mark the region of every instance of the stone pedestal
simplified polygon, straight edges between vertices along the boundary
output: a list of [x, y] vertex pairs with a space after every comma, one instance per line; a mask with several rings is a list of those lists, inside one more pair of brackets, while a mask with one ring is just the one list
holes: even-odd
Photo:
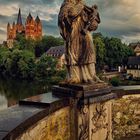
[[108, 84], [104, 83], [100, 83], [100, 84], [89, 85], [87, 84], [83, 85], [77, 84], [78, 85], [68, 84], [61, 84], [58, 86], [54, 86], [52, 90], [53, 94], [54, 95], [59, 97], [62, 98], [66, 97], [69, 98], [70, 109], [71, 135], [71, 139], [74, 140], [112, 140], [112, 132], [111, 128], [112, 124], [111, 109], [112, 102], [111, 104], [111, 99], [113, 99], [116, 94], [111, 93], [111, 88]]

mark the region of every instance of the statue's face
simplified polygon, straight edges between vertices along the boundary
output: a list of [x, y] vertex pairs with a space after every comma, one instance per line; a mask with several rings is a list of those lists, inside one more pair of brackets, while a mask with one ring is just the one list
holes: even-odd
[[100, 24], [100, 19], [99, 14], [97, 9], [94, 9], [92, 14], [90, 15], [89, 19], [92, 19], [88, 21], [90, 21], [90, 25], [88, 29], [90, 31], [95, 31], [98, 27], [99, 22]]
[[91, 24], [88, 29], [90, 31], [95, 31], [98, 27], [98, 22], [95, 20], [94, 19], [91, 23]]

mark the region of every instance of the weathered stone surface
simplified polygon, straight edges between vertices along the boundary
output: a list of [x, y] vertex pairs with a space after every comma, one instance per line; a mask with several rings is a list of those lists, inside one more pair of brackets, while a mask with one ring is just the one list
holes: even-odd
[[17, 106], [16, 107], [12, 107], [6, 110], [0, 112], [0, 130], [5, 131], [10, 131], [14, 129], [20, 124], [29, 118], [42, 110], [44, 109], [33, 107]]
[[79, 91], [85, 91], [97, 89], [102, 89], [108, 87], [108, 84], [106, 83], [96, 83], [92, 84], [88, 83], [82, 84], [70, 84], [60, 83], [59, 85], [60, 87], [64, 87], [72, 89], [77, 91], [81, 90]]
[[[53, 87], [53, 94], [57, 96], [62, 98], [67, 96], [71, 100], [73, 100], [73, 107], [72, 112], [75, 114], [71, 114], [75, 123], [75, 132], [76, 134], [74, 139], [72, 140], [77, 140], [77, 139], [81, 140], [85, 140], [94, 139], [95, 136], [96, 138], [97, 139], [104, 140], [105, 138], [109, 140], [113, 139], [112, 138], [111, 131], [112, 122], [111, 109], [111, 103], [107, 102], [109, 100], [113, 98], [116, 98], [116, 94], [115, 93], [111, 93], [111, 87], [107, 85], [109, 84], [104, 83], [100, 84], [82, 84], [84, 85], [76, 84], [61, 84], [58, 86]], [[94, 125], [92, 122], [92, 121], [94, 118], [93, 114], [94, 112], [95, 111], [99, 118], [103, 119], [99, 127]], [[102, 112], [98, 112], [96, 108], [96, 105], [101, 107], [100, 109], [103, 107], [101, 106], [105, 107], [105, 110], [99, 110]], [[94, 131], [94, 127], [98, 127], [97, 128], [96, 132], [92, 132]], [[97, 120], [98, 125], [100, 123], [100, 119], [99, 121]], [[104, 117], [104, 112], [107, 115], [105, 116]], [[102, 124], [103, 121], [107, 121], [103, 123]], [[99, 113], [103, 112], [102, 113], [102, 114]]]
[[55, 95], [59, 97], [67, 97], [82, 98], [82, 97], [86, 98], [99, 97], [97, 96], [107, 95], [111, 93], [111, 89], [113, 89], [106, 83], [99, 83], [97, 84], [82, 84], [84, 85], [80, 84], [61, 84], [58, 86], [53, 86], [52, 93], [53, 91], [53, 95]]
[[112, 140], [112, 101], [108, 101], [108, 102], [101, 103], [97, 103], [90, 105], [90, 121], [89, 125], [90, 127], [89, 131], [90, 129], [90, 135], [89, 133], [90, 140]]
[[78, 134], [79, 140], [112, 140], [112, 107], [112, 102], [110, 101], [108, 102], [100, 103], [96, 103], [88, 105], [85, 105], [79, 110], [78, 115], [78, 127], [79, 125]]
[[112, 110], [113, 110], [113, 127], [113, 131], [114, 139], [117, 140], [121, 138], [123, 139], [125, 137], [130, 137], [138, 134], [139, 130], [140, 130], [139, 125], [140, 127], [140, 111], [139, 113], [140, 107], [140, 97], [137, 97], [133, 95], [129, 96], [127, 96], [123, 98], [119, 99], [115, 101], [114, 102]]
[[7, 109], [8, 110], [2, 111], [0, 113], [0, 132], [2, 132], [0, 135], [0, 139], [5, 140], [11, 139], [14, 140], [20, 135], [27, 129], [35, 123], [52, 113], [60, 109], [69, 105], [69, 101], [68, 99], [58, 98], [53, 96], [52, 93], [46, 93], [48, 94], [44, 94], [37, 96], [35, 96], [25, 100], [21, 101], [19, 107], [18, 105]]
[[[16, 106], [9, 109], [0, 113], [0, 139], [5, 140], [11, 139], [14, 140], [31, 140], [29, 139], [38, 140], [95, 140], [112, 140], [112, 110], [113, 112], [113, 140], [117, 140], [126, 136], [139, 135], [140, 133], [139, 125], [140, 123], [140, 96], [130, 97], [126, 97], [117, 100], [113, 102], [113, 108], [111, 107], [112, 103], [111, 99], [117, 98], [118, 93], [113, 93], [109, 91], [111, 90], [109, 86], [99, 89], [92, 89], [90, 85], [85, 87], [75, 85], [76, 89], [74, 90], [69, 87], [58, 87], [58, 90], [59, 95], [61, 98], [54, 96], [55, 94], [50, 93], [39, 96], [35, 96], [20, 102], [20, 106]], [[62, 94], [60, 91], [63, 90]], [[61, 90], [59, 88], [62, 88]]]
[[140, 136], [133, 136], [135, 137], [131, 137], [127, 138], [129, 137], [120, 139], [121, 140], [140, 140]]
[[54, 103], [59, 101], [62, 99], [53, 96], [52, 93], [45, 93], [47, 94], [43, 94], [31, 97], [20, 101], [19, 102], [20, 105], [30, 105], [42, 107], [47, 107], [51, 105], [51, 103]]
[[70, 140], [70, 122], [69, 107], [67, 107], [59, 110], [54, 113], [53, 113], [42, 120], [41, 120], [28, 129], [25, 133], [15, 140]]

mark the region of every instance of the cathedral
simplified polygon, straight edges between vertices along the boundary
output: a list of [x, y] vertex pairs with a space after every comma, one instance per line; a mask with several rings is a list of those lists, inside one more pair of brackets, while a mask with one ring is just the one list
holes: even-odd
[[19, 11], [17, 19], [17, 23], [13, 22], [13, 23], [11, 26], [10, 23], [8, 23], [7, 28], [7, 45], [10, 49], [11, 48], [13, 47], [13, 43], [16, 38], [17, 34], [21, 34], [25, 35], [26, 39], [35, 39], [33, 40], [41, 39], [42, 37], [42, 24], [40, 18], [39, 20], [39, 16], [38, 15], [34, 21], [34, 19], [30, 13], [29, 14], [26, 19], [25, 24], [26, 25], [23, 25], [22, 20], [21, 14], [21, 10], [19, 8]]

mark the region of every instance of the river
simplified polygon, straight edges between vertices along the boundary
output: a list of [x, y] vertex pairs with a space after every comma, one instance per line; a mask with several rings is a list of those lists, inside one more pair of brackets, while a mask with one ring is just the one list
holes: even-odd
[[48, 92], [50, 86], [44, 82], [40, 83], [36, 82], [32, 82], [17, 80], [15, 80], [7, 78], [0, 77], [0, 111], [5, 109], [13, 105], [17, 104], [19, 100], [23, 99], [36, 95]]

